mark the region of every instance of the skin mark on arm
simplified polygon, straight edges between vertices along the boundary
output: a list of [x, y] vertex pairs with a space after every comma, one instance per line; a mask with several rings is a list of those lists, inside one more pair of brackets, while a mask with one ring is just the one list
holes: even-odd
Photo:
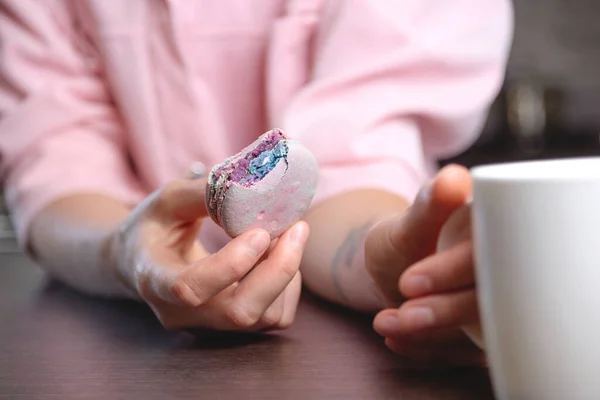
[[351, 230], [348, 234], [345, 239], [339, 247], [333, 258], [331, 271], [333, 284], [339, 297], [344, 303], [348, 304], [349, 300], [344, 291], [341, 281], [347, 270], [356, 266], [364, 265], [364, 245], [367, 234], [375, 222], [371, 221]]

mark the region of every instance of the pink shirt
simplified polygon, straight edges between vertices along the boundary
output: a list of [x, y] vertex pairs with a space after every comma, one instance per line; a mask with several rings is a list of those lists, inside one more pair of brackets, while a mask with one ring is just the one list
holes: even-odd
[[[38, 211], [56, 198], [79, 192], [100, 192], [132, 205], [171, 179], [183, 177], [192, 162], [200, 161], [209, 167], [246, 145], [263, 132], [277, 126], [313, 150], [320, 165], [320, 181], [313, 205], [340, 192], [360, 188], [381, 188], [412, 200], [422, 182], [434, 171], [436, 159], [465, 149], [477, 138], [488, 107], [501, 85], [512, 37], [512, 6], [509, 0], [212, 0], [2, 0], [0, 17], [0, 165], [7, 199], [22, 244], [26, 240], [29, 224]], [[205, 238], [215, 238], [216, 227], [209, 223], [204, 230]]]

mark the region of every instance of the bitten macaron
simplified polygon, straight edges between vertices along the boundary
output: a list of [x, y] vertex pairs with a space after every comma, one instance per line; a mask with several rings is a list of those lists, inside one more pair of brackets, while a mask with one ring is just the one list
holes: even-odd
[[301, 219], [309, 207], [315, 194], [318, 181], [318, 165], [316, 159], [310, 150], [297, 141], [288, 139], [282, 130], [274, 129], [262, 134], [259, 138], [236, 154], [213, 167], [208, 176], [206, 195], [206, 206], [211, 219], [221, 226], [228, 235], [233, 238], [251, 229], [258, 228], [266, 229], [273, 239], [279, 236], [294, 223]]

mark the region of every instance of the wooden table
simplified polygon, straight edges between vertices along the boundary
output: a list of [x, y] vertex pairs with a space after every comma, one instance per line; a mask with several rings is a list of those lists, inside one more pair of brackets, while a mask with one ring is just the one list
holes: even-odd
[[20, 254], [0, 255], [0, 399], [176, 399], [180, 398], [203, 399], [405, 399], [484, 400], [493, 398], [487, 371], [480, 369], [432, 369], [414, 365], [390, 353], [370, 327], [370, 319], [334, 307], [305, 294], [294, 327], [282, 333], [252, 337], [202, 338], [186, 333], [165, 332], [144, 306], [128, 302], [110, 301], [88, 298], [46, 279], [43, 273]]

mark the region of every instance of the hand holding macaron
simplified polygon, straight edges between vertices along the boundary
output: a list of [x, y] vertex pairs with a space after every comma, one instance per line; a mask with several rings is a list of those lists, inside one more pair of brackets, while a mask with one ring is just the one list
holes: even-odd
[[[296, 142], [288, 141], [281, 131], [275, 130], [262, 135], [257, 141], [212, 170], [208, 180], [181, 180], [173, 181], [154, 193], [138, 206], [112, 236], [108, 246], [115, 276], [138, 297], [145, 301], [167, 329], [203, 329], [228, 331], [251, 331], [286, 328], [293, 322], [301, 288], [300, 265], [309, 229], [307, 224], [299, 220], [311, 202], [316, 186], [317, 166], [311, 153]], [[210, 214], [233, 239], [215, 254], [209, 254], [197, 239], [202, 222]]]

